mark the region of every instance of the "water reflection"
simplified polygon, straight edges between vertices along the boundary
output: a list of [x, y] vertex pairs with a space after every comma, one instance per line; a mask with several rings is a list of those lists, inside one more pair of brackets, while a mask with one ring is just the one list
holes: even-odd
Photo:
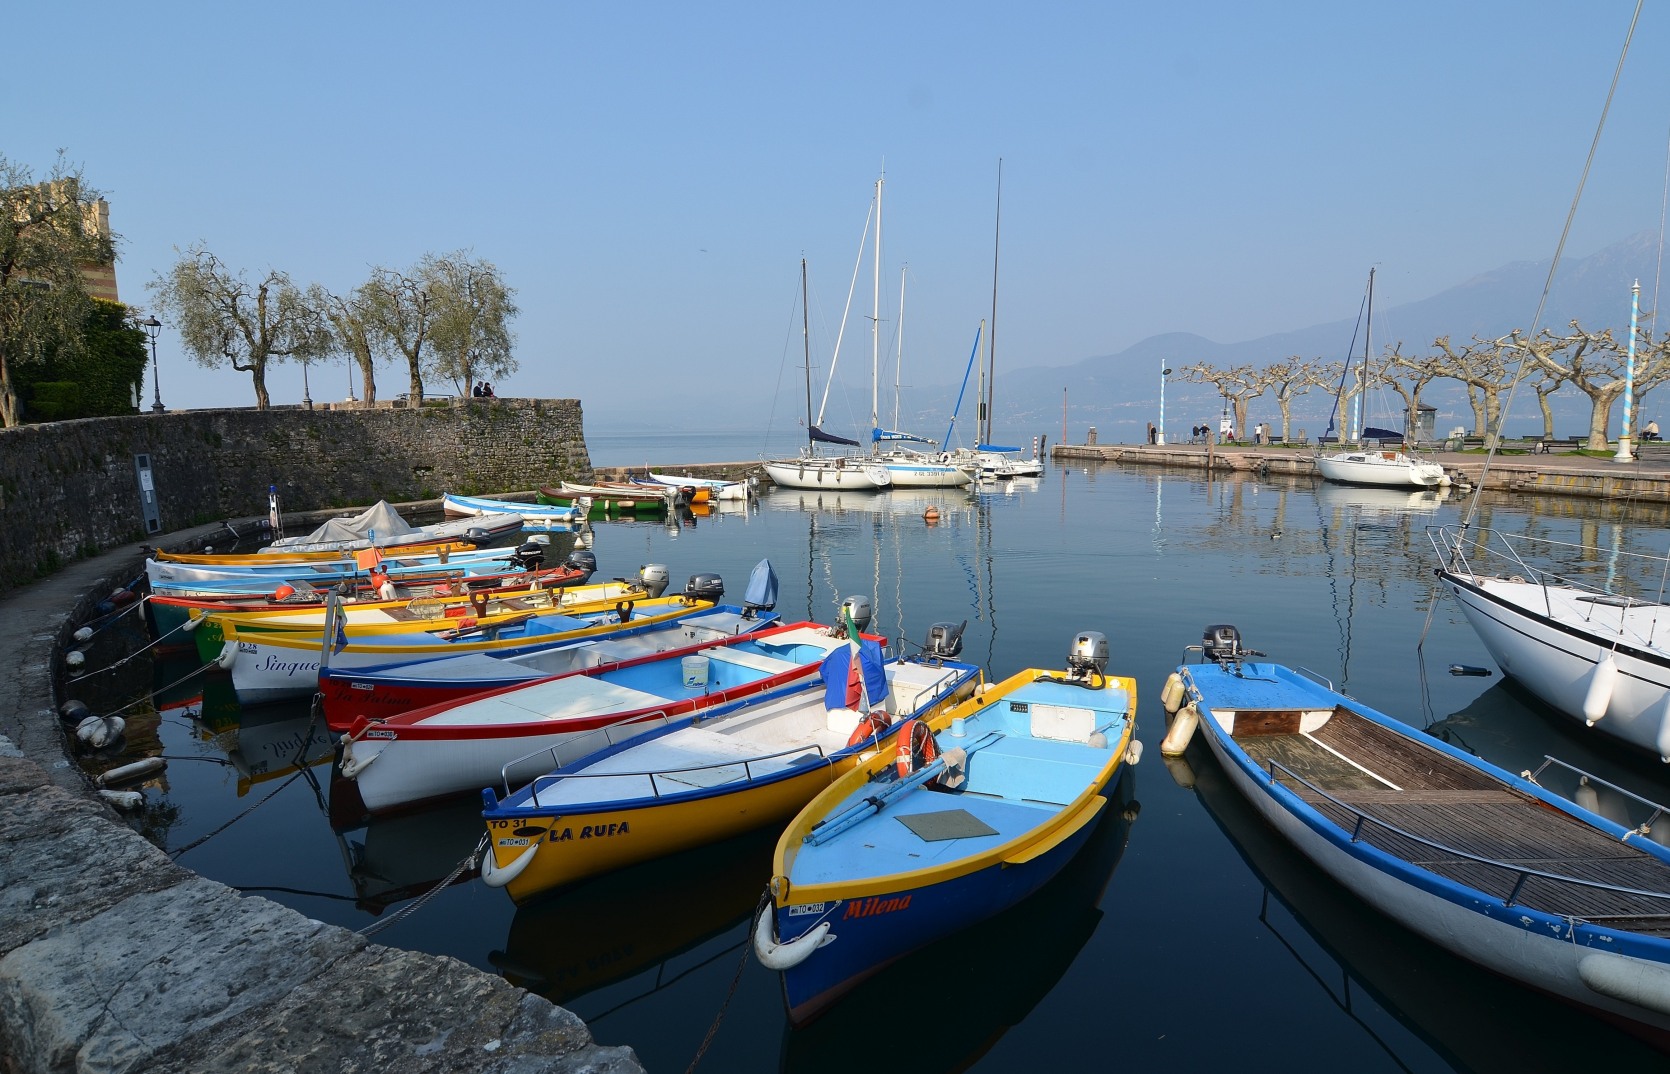
[[[781, 1069], [787, 1074], [852, 1071], [852, 1042], [874, 1037], [883, 1018], [888, 1068], [927, 1074], [965, 1070], [974, 1065], [1011, 1028], [1021, 1023], [1061, 979], [1103, 921], [1102, 897], [1126, 847], [1141, 806], [1135, 798], [1136, 770], [1126, 767], [1094, 834], [1066, 868], [1027, 900], [975, 927], [945, 938], [891, 965], [847, 994], [817, 1020], [801, 1028], [785, 1027]], [[1037, 1069], [1065, 1069], [1068, 1064], [1037, 1055]], [[907, 1017], [913, 1003], [919, 1004], [922, 1025], [914, 1028]], [[1063, 1056], [1084, 1054], [1065, 1042]]]
[[[419, 811], [365, 818], [353, 781], [336, 777], [330, 787], [331, 814], [338, 847], [358, 908], [378, 916], [395, 904], [425, 894], [445, 882], [466, 884], [479, 874], [476, 869], [459, 869], [460, 862], [472, 852], [484, 833], [479, 800], [469, 796]], [[357, 822], [344, 827], [335, 827], [345, 817]]]
[[[503, 948], [490, 953], [490, 961], [508, 980], [561, 1004], [625, 981], [623, 988], [590, 997], [588, 1019], [639, 1002], [679, 980], [690, 967], [706, 963], [718, 951], [735, 955], [734, 943], [710, 943], [751, 919], [769, 875], [777, 831], [765, 830], [610, 873], [516, 909]], [[476, 831], [481, 829], [478, 805], [475, 810]]]
[[[1225, 912], [1255, 914], [1285, 956], [1298, 961], [1323, 997], [1356, 1027], [1365, 1046], [1384, 1053], [1402, 1070], [1431, 1066], [1434, 1055], [1457, 1070], [1521, 1074], [1526, 1070], [1591, 1069], [1601, 1055], [1610, 1070], [1662, 1069], [1663, 1058], [1645, 1044], [1621, 1034], [1597, 1019], [1483, 970], [1439, 948], [1370, 909], [1320, 871], [1262, 819], [1231, 784], [1203, 744], [1196, 741], [1183, 759], [1168, 759], [1168, 769], [1189, 786], [1262, 885], [1262, 898]], [[1307, 1003], [1306, 997], [1290, 996], [1288, 1002]]]

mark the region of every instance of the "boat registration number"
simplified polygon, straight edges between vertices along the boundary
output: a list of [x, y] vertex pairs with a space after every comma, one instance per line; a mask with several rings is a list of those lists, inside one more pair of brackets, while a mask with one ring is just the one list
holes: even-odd
[[812, 914], [823, 914], [828, 904], [820, 902], [820, 903], [790, 905], [786, 910], [790, 917]]

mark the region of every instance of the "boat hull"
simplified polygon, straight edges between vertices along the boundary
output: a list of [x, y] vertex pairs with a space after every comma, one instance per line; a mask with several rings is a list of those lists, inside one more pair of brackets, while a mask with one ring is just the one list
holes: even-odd
[[838, 457], [810, 457], [802, 459], [766, 462], [763, 467], [773, 483], [781, 487], [801, 489], [835, 489], [855, 491], [873, 491], [890, 486], [891, 478], [886, 468], [860, 459], [849, 459]]
[[1396, 451], [1352, 451], [1324, 456], [1316, 456], [1313, 461], [1322, 477], [1332, 482], [1382, 487], [1413, 488], [1433, 488], [1449, 486], [1451, 480], [1439, 464], [1416, 459]]
[[[1299, 678], [1285, 669], [1261, 663], [1234, 677], [1243, 685], [1224, 687], [1228, 674], [1211, 665], [1179, 668], [1189, 696], [1199, 706], [1201, 734], [1232, 785], [1272, 827], [1321, 870], [1374, 909], [1450, 952], [1527, 986], [1544, 991], [1660, 1042], [1670, 1030], [1670, 941], [1649, 935], [1604, 927], [1579, 918], [1556, 916], [1485, 892], [1389, 853], [1325, 816], [1319, 809], [1252, 760], [1213, 715], [1213, 707], [1245, 710], [1256, 722], [1270, 718], [1274, 709], [1300, 708], [1322, 714], [1348, 699], [1311, 686], [1309, 703], [1294, 704], [1247, 696], [1246, 691]], [[1577, 809], [1539, 788], [1434, 739], [1420, 738], [1390, 718], [1351, 701], [1351, 712], [1430, 751], [1450, 756], [1503, 787], [1537, 801], [1553, 812], [1577, 816]], [[1623, 829], [1598, 817], [1576, 817], [1589, 826], [1621, 837]], [[1513, 846], [1512, 822], [1492, 819], [1506, 845]], [[1661, 849], [1645, 841], [1634, 844], [1646, 856], [1663, 860]], [[1227, 688], [1241, 691], [1227, 704], [1222, 699]], [[1512, 870], [1512, 865], [1484, 865], [1482, 870]], [[1636, 1002], [1614, 998], [1634, 989]], [[1418, 847], [1412, 856], [1422, 859], [1444, 852], [1420, 853]]]
[[1589, 723], [1585, 711], [1601, 665], [1609, 659], [1616, 671], [1601, 714], [1592, 725], [1593, 731], [1670, 760], [1670, 655], [1651, 646], [1650, 638], [1658, 622], [1657, 606], [1629, 611], [1627, 626], [1619, 620], [1627, 613], [1599, 602], [1574, 600], [1572, 591], [1520, 581], [1470, 577], [1445, 571], [1438, 575], [1460, 603], [1464, 615], [1504, 675], [1512, 679], [1568, 719]]

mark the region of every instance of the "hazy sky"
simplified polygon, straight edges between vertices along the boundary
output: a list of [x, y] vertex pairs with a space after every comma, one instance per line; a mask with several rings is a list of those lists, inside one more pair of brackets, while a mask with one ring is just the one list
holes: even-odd
[[[885, 167], [882, 349], [894, 350], [900, 266], [908, 265], [902, 380], [923, 385], [958, 381], [980, 318], [990, 315], [998, 160], [1003, 176], [997, 363], [1000, 371], [1070, 363], [1173, 330], [1229, 342], [1354, 316], [1368, 265], [1379, 264], [1378, 305], [1424, 298], [1506, 262], [1552, 255], [1634, 10], [1634, 0], [1242, 3], [438, 4], [93, 4], [76, 11], [32, 3], [7, 12], [0, 152], [44, 174], [60, 147], [109, 196], [124, 300], [146, 303], [145, 285], [195, 241], [256, 277], [270, 267], [345, 292], [379, 264], [403, 269], [424, 254], [465, 248], [497, 264], [517, 292], [519, 373], [498, 383], [499, 395], [580, 396], [592, 430], [795, 423], [803, 408], [798, 302], [800, 258], [811, 265], [814, 364], [822, 387], [876, 176]], [[1670, 17], [1660, 5], [1643, 13], [1568, 251], [1583, 255], [1660, 223], [1670, 118]], [[160, 344], [162, 398], [171, 408], [253, 404], [248, 374], [197, 368], [165, 328]], [[869, 409], [871, 282], [866, 258], [840, 358], [842, 412]], [[341, 362], [310, 371], [314, 400], [346, 398], [349, 374]], [[300, 400], [301, 372], [292, 366], [269, 376], [275, 403]], [[382, 395], [403, 390], [402, 370], [379, 375]]]

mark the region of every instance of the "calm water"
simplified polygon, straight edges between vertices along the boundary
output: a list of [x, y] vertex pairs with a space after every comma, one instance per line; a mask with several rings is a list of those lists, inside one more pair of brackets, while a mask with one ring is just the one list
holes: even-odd
[[[920, 642], [932, 622], [968, 620], [965, 654], [999, 678], [1025, 666], [1059, 666], [1075, 631], [1106, 632], [1114, 671], [1137, 675], [1143, 759], [1120, 787], [1122, 801], [1081, 859], [1031, 904], [898, 966], [805, 1031], [788, 1029], [775, 976], [745, 956], [747, 923], [768, 875], [774, 832], [622, 872], [522, 909], [467, 875], [404, 918], [415, 897], [445, 878], [481, 835], [475, 802], [363, 824], [331, 789], [330, 746], [302, 706], [239, 713], [225, 681], [189, 675], [196, 660], [159, 661], [153, 670], [167, 783], [150, 791], [145, 826], [186, 865], [207, 876], [353, 930], [383, 925], [377, 941], [451, 955], [546, 995], [583, 1015], [600, 1041], [630, 1044], [652, 1071], [684, 1071], [724, 1010], [700, 1069], [714, 1071], [851, 1070], [854, 1040], [885, 1069], [1011, 1071], [1070, 1069], [1182, 1070], [1229, 1066], [1377, 1071], [1580, 1069], [1663, 1070], [1664, 1060], [1610, 1027], [1476, 970], [1365, 911], [1267, 833], [1198, 746], [1181, 762], [1161, 758], [1160, 685], [1207, 624], [1236, 623], [1250, 646], [1323, 675], [1364, 701], [1519, 771], [1552, 752], [1660, 800], [1670, 800], [1670, 782], [1656, 765], [1619, 755], [1530, 708], [1496, 678], [1451, 676], [1450, 664], [1490, 665], [1452, 601], [1435, 597], [1425, 526], [1457, 521], [1460, 504], [1399, 493], [1252, 479], [1210, 482], [1192, 473], [1106, 467], [1062, 470], [972, 497], [948, 493], [817, 494], [768, 489], [756, 508], [696, 518], [682, 525], [601, 523], [593, 533], [601, 576], [633, 575], [644, 562], [667, 563], [677, 586], [694, 571], [720, 572], [735, 600], [759, 558], [775, 564], [784, 617], [829, 620], [844, 595], [870, 595], [880, 633]], [[1493, 521], [1586, 542], [1600, 571], [1612, 552], [1663, 538], [1664, 513], [1575, 500], [1533, 500], [1487, 507]], [[660, 443], [624, 463], [733, 458], [692, 441], [688, 455]]]

